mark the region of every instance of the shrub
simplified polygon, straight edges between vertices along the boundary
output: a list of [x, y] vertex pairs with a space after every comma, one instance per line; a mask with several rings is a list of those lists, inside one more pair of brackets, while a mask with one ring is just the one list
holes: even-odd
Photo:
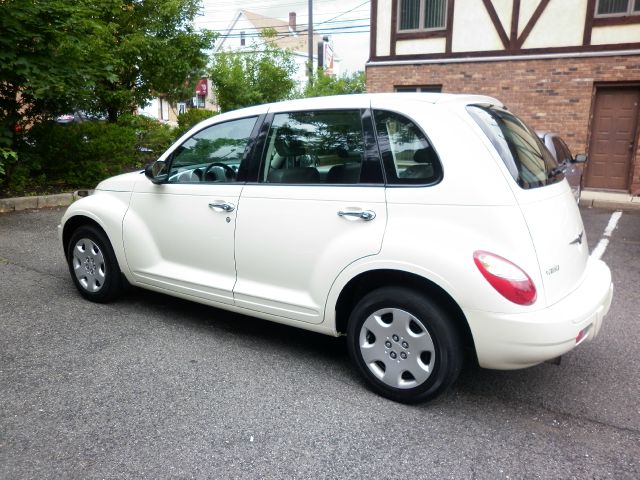
[[198, 123], [217, 114], [215, 111], [200, 109], [191, 109], [183, 113], [178, 116], [178, 126], [174, 133], [176, 139], [181, 136]]

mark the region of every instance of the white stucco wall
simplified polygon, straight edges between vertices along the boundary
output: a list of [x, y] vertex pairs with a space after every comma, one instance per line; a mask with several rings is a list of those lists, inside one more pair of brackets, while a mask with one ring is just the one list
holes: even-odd
[[499, 36], [496, 31], [489, 15], [481, 1], [475, 2], [456, 2], [454, 15], [452, 47], [452, 52], [494, 50], [499, 50], [504, 48]]
[[377, 21], [376, 48], [376, 54], [379, 56], [386, 56], [390, 55], [391, 18], [392, 4], [392, 0], [378, 0]]
[[521, 34], [529, 20], [532, 16], [535, 10], [540, 2], [540, 0], [521, 0], [519, 13], [518, 26], [518, 37]]
[[407, 40], [397, 41], [396, 46], [396, 54], [400, 55], [419, 54], [425, 54], [444, 53], [446, 48], [446, 38], [433, 38], [431, 39], [425, 39]]
[[511, 35], [510, 34], [513, 5], [513, 0], [492, 0], [493, 5], [500, 20], [507, 36]]
[[556, 0], [549, 3], [531, 32], [524, 43], [522, 48], [541, 48], [571, 46], [577, 46], [582, 45], [584, 30], [584, 22], [586, 14], [587, 1], [581, 0], [566, 0], [558, 1]]
[[592, 29], [591, 43], [594, 45], [618, 43], [635, 43], [640, 42], [640, 24], [629, 24], [631, 25], [626, 25], [603, 27], [596, 27]]

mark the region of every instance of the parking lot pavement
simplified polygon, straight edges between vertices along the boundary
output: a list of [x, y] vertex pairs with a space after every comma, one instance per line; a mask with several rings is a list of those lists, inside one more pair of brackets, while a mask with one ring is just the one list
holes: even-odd
[[[636, 327], [640, 308], [640, 213], [624, 212], [602, 257], [611, 267], [615, 284], [614, 302], [599, 337], [565, 356], [560, 365], [545, 364], [521, 371], [501, 372], [468, 367], [447, 395], [431, 404], [405, 407], [369, 393], [349, 363], [344, 341], [233, 314], [144, 291], [132, 290], [121, 301], [106, 305], [90, 304], [77, 295], [68, 274], [55, 232], [62, 210], [0, 214], [0, 478], [364, 478], [640, 478], [640, 344]], [[611, 217], [611, 210], [582, 210], [590, 248], [595, 247]]]

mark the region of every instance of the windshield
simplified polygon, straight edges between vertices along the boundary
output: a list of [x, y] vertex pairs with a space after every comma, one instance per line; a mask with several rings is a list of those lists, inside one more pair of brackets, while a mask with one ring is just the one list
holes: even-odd
[[564, 176], [556, 161], [534, 132], [518, 118], [506, 110], [495, 107], [475, 105], [467, 106], [468, 111], [490, 140], [500, 156], [511, 175], [521, 188], [528, 189], [540, 187], [561, 181]]

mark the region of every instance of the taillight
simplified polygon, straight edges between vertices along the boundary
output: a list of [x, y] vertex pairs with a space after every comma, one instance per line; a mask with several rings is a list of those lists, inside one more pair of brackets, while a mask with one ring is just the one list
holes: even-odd
[[530, 305], [535, 302], [537, 295], [535, 286], [530, 278], [523, 270], [513, 263], [497, 255], [484, 251], [476, 251], [473, 256], [475, 264], [484, 277], [493, 287], [497, 291], [503, 296], [510, 301], [520, 305]]

